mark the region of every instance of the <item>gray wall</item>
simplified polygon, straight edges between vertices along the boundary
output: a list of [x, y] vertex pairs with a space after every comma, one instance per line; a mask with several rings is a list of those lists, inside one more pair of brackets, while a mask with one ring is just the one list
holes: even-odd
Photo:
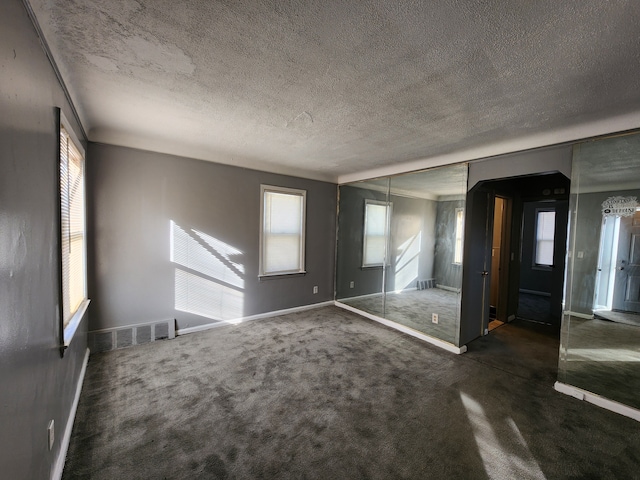
[[435, 261], [434, 276], [437, 284], [457, 288], [461, 288], [462, 282], [462, 265], [457, 265], [453, 264], [455, 249], [456, 209], [465, 207], [465, 200], [457, 200], [453, 201], [443, 201], [437, 203], [437, 215], [436, 222], [437, 228], [435, 250]]
[[[362, 268], [362, 255], [365, 199], [381, 201], [387, 201], [386, 193], [345, 185], [341, 185], [339, 195], [340, 199], [339, 206], [336, 279], [335, 286], [337, 299], [370, 294], [382, 291], [382, 268]], [[354, 289], [349, 286], [351, 281], [354, 281]]]
[[[55, 107], [60, 106], [71, 122], [72, 113], [21, 1], [17, 0], [2, 0], [0, 8], [0, 168], [0, 477], [10, 479], [48, 479], [62, 444], [62, 437], [70, 412], [86, 349], [86, 321], [82, 322], [79, 330], [62, 359], [59, 348], [59, 328], [56, 317], [59, 286], [57, 267], [59, 261], [58, 238], [57, 141]], [[49, 452], [47, 442], [47, 425], [52, 418], [55, 422], [56, 437], [53, 450]]]
[[[89, 245], [89, 285], [93, 303], [90, 331], [175, 318], [179, 329], [315, 303], [333, 299], [336, 209], [336, 185], [127, 148], [92, 143], [89, 147], [88, 177], [90, 230], [92, 241]], [[306, 257], [307, 274], [258, 280], [259, 254], [260, 184], [307, 189]], [[171, 221], [179, 228], [180, 235], [173, 238], [174, 249], [191, 248], [191, 265], [171, 261]], [[190, 277], [189, 297], [183, 295], [184, 277]], [[314, 285], [319, 287], [319, 294], [312, 294]]]

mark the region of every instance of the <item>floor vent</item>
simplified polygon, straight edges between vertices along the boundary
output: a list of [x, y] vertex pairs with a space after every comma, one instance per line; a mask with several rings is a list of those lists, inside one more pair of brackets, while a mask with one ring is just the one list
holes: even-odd
[[141, 324], [130, 326], [88, 332], [88, 343], [91, 353], [103, 352], [138, 345], [144, 344], [156, 341], [175, 338], [175, 319], [165, 321], [147, 324]]
[[417, 290], [422, 290], [426, 289], [433, 288], [436, 286], [435, 279], [433, 278], [428, 278], [430, 279], [418, 280], [416, 286]]

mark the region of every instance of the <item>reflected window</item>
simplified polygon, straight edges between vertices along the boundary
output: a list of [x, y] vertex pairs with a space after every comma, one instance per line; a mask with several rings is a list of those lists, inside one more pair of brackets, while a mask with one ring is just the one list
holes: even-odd
[[260, 254], [260, 275], [265, 276], [298, 273], [304, 273], [305, 231], [305, 215], [306, 191], [281, 187], [262, 185], [261, 249]]
[[543, 210], [536, 210], [535, 261], [535, 265], [551, 267], [553, 264], [555, 225], [555, 211]]
[[370, 200], [365, 200], [365, 214], [364, 227], [363, 250], [363, 267], [367, 267], [382, 266], [385, 260], [386, 248], [386, 234], [388, 225], [390, 218], [390, 211], [391, 205], [386, 202]]
[[463, 244], [463, 239], [464, 217], [464, 208], [456, 208], [456, 222], [455, 239], [454, 260], [454, 264], [462, 264]]

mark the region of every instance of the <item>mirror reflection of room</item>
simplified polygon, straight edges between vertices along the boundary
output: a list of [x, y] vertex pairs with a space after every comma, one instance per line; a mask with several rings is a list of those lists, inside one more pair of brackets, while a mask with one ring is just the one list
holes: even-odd
[[392, 177], [385, 186], [385, 180], [358, 182], [341, 186], [338, 237], [338, 256], [336, 290], [338, 300], [357, 309], [392, 321], [453, 344], [457, 342], [460, 308], [465, 201], [467, 180], [467, 164], [461, 164]]
[[577, 187], [572, 190], [571, 206], [572, 216], [575, 220], [571, 235], [568, 283], [560, 362], [560, 381], [636, 408], [640, 407], [640, 368], [640, 259], [640, 170], [633, 166], [640, 154], [640, 135], [626, 135], [577, 145], [574, 149], [573, 175], [572, 182]]

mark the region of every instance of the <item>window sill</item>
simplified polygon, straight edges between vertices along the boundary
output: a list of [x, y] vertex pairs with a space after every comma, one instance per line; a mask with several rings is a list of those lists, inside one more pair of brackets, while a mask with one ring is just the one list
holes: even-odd
[[63, 352], [66, 348], [68, 348], [72, 340], [76, 333], [81, 322], [84, 317], [89, 305], [90, 301], [89, 299], [85, 299], [81, 304], [69, 322], [64, 328], [63, 335], [63, 343], [62, 348]]
[[305, 271], [298, 271], [300, 272], [279, 273], [258, 275], [259, 281], [275, 279], [281, 278], [292, 277], [298, 277], [306, 275], [308, 273]]

